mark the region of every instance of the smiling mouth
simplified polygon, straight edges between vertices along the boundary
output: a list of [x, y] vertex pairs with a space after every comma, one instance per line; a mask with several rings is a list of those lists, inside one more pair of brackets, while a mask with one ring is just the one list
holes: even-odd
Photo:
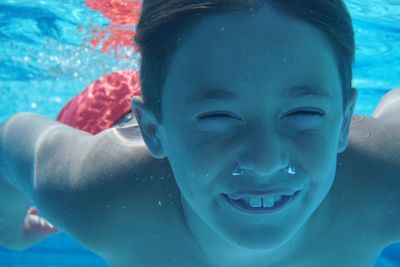
[[275, 213], [284, 209], [290, 206], [291, 202], [293, 201], [300, 191], [296, 191], [293, 195], [271, 196], [267, 196], [259, 197], [261, 196], [253, 197], [248, 197], [241, 199], [231, 199], [228, 195], [224, 194], [224, 196], [232, 206], [233, 206], [237, 209], [242, 212], [253, 214], [268, 214]]

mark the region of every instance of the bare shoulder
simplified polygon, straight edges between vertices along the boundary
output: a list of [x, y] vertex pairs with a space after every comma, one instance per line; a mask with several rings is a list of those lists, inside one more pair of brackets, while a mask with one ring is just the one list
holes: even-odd
[[394, 127], [399, 127], [400, 125], [400, 87], [391, 90], [386, 93], [380, 100], [374, 111], [372, 116], [386, 122], [394, 125]]
[[168, 172], [168, 163], [152, 158], [140, 137], [134, 135], [134, 129], [127, 129], [123, 131], [113, 128], [102, 132], [98, 135], [81, 138], [78, 133], [74, 133], [71, 140], [64, 138], [63, 142], [68, 144], [62, 148], [52, 149], [52, 153], [47, 153], [49, 147], [55, 147], [56, 137], [47, 138], [42, 145], [43, 152], [38, 151], [38, 158], [39, 166], [37, 166], [38, 177], [37, 181], [40, 193], [39, 208], [43, 211], [46, 218], [57, 226], [100, 255], [109, 255], [116, 251], [121, 250], [128, 244], [126, 239], [131, 239], [141, 230], [135, 226], [140, 224], [147, 225], [142, 219], [144, 206], [149, 202], [151, 185], [155, 188], [161, 188], [161, 185], [154, 185], [155, 179], [151, 182], [152, 177], [159, 173]]
[[400, 154], [400, 87], [387, 92], [380, 100], [371, 117], [355, 115], [352, 120], [350, 134], [350, 144], [361, 151], [366, 156], [373, 158], [374, 161], [388, 165], [388, 171], [393, 170], [399, 170]]
[[347, 172], [352, 174], [354, 178], [354, 186], [353, 190], [359, 190], [363, 192], [364, 196], [361, 196], [368, 207], [369, 215], [370, 222], [376, 224], [377, 229], [381, 229], [380, 236], [386, 244], [400, 240], [400, 227], [398, 223], [400, 220], [400, 208], [398, 205], [400, 198], [400, 127], [377, 118], [366, 116], [354, 115], [352, 121], [350, 131], [350, 139], [348, 148], [341, 157], [341, 160], [349, 162]]
[[[148, 252], [150, 246], [156, 251], [164, 251], [164, 255], [168, 254], [165, 250], [166, 245], [163, 239], [175, 242], [175, 247], [180, 243], [182, 236], [183, 215], [180, 204], [180, 192], [173, 176], [173, 172], [167, 159], [156, 159], [151, 156], [142, 139], [139, 129], [135, 127], [121, 127], [107, 130], [98, 136], [98, 148], [102, 147], [101, 143], [108, 143], [108, 157], [120, 159], [116, 161], [111, 159], [109, 164], [103, 160], [99, 161], [88, 159], [94, 165], [88, 170], [98, 180], [104, 179], [99, 186], [93, 186], [94, 193], [100, 200], [97, 204], [102, 211], [109, 210], [102, 215], [102, 224], [94, 245], [99, 248], [98, 253], [110, 262], [118, 262], [118, 266], [125, 266], [122, 262], [129, 263], [136, 261]], [[95, 233], [89, 230], [88, 234], [91, 239]], [[177, 239], [175, 233], [180, 232], [181, 237]], [[105, 193], [109, 198], [104, 201]], [[109, 142], [114, 143], [111, 147]]]
[[385, 164], [389, 168], [399, 168], [400, 152], [400, 124], [398, 125], [393, 124], [374, 117], [359, 115], [354, 115], [352, 119], [349, 136], [349, 148], [355, 149], [361, 152], [365, 158], [369, 158], [381, 164]]

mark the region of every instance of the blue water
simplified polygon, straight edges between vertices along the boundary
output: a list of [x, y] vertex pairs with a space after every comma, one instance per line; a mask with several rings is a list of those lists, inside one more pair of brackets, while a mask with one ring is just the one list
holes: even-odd
[[[99, 14], [86, 7], [83, 0], [0, 0], [0, 99], [2, 104], [0, 108], [0, 122], [15, 112], [24, 111], [36, 112], [54, 118], [65, 103], [77, 93], [98, 77], [116, 70], [127, 69], [138, 69], [136, 57], [132, 55], [126, 59], [116, 58], [114, 53], [104, 53], [85, 44], [89, 38], [90, 28], [98, 26], [106, 26], [109, 22]], [[347, 0], [346, 2], [352, 15], [356, 34], [357, 51], [353, 85], [359, 89], [360, 94], [355, 113], [370, 115], [383, 94], [400, 85], [400, 0]], [[88, 251], [71, 238], [63, 234], [58, 234], [23, 252], [15, 252], [0, 248], [0, 267], [67, 266], [87, 266], [105, 267], [104, 263], [99, 257]], [[377, 260], [375, 267], [389, 267], [400, 266], [400, 244], [395, 244], [386, 248]]]

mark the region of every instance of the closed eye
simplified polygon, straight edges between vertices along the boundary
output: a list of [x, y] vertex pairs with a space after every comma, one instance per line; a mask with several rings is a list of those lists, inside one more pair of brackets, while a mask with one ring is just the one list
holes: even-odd
[[289, 114], [289, 116], [295, 115], [296, 116], [318, 116], [322, 117], [326, 114], [325, 113], [321, 111], [307, 110], [299, 110], [301, 111], [297, 111]]
[[[226, 113], [210, 113], [212, 114], [207, 114], [196, 117], [201, 120], [204, 119], [238, 119], [234, 116]], [[287, 116], [318, 116], [322, 117], [326, 114], [325, 113], [321, 111], [307, 110], [302, 110], [294, 112], [288, 114]]]
[[[209, 113], [211, 114], [207, 114], [201, 115], [197, 117], [199, 120], [214, 119], [238, 119], [237, 117], [227, 113]], [[321, 117], [325, 116], [325, 113], [321, 111], [309, 110], [302, 110], [294, 112], [293, 112], [287, 115], [288, 116], [307, 116], [312, 117], [316, 116]]]
[[197, 118], [201, 120], [204, 119], [238, 119], [238, 118], [230, 114], [224, 113], [212, 113], [210, 114], [206, 114], [198, 116]]

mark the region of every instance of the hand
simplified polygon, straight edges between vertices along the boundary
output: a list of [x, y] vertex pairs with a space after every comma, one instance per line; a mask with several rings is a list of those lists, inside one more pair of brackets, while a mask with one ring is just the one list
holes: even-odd
[[58, 229], [45, 219], [40, 217], [38, 209], [32, 206], [27, 212], [24, 220], [23, 235], [24, 242], [26, 246], [30, 246], [44, 239], [57, 232], [58, 232]]

